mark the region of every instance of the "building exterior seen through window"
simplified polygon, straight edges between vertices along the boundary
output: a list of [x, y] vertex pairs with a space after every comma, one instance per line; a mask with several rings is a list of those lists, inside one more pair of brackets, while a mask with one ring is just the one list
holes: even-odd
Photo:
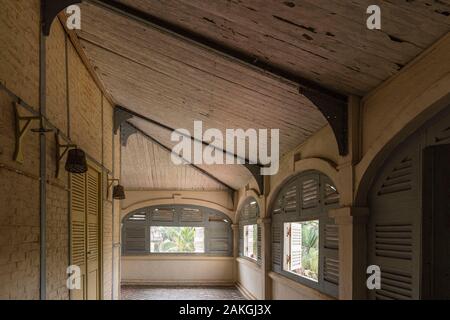
[[319, 220], [313, 220], [309, 221], [284, 223], [284, 270], [317, 282], [318, 281], [319, 257]]
[[190, 227], [186, 226], [182, 227], [164, 226], [150, 226], [150, 253], [205, 253], [205, 236], [204, 227]]
[[257, 260], [257, 242], [258, 234], [257, 236], [258, 229], [256, 224], [251, 224], [253, 225], [245, 225], [244, 228], [244, 256], [245, 256], [252, 259]]

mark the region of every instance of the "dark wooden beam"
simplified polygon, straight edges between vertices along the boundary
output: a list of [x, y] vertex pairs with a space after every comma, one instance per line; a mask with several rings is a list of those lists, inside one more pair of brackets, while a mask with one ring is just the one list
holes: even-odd
[[53, 20], [57, 17], [58, 13], [73, 4], [81, 3], [82, 0], [41, 0], [41, 23], [42, 31], [45, 36], [49, 36], [51, 27]]
[[[196, 142], [201, 143], [205, 146], [212, 147], [220, 152], [231, 155], [236, 159], [240, 159], [246, 163], [243, 164], [246, 168], [252, 175], [257, 183], [261, 193], [265, 192], [264, 191], [264, 178], [260, 172], [262, 166], [259, 164], [251, 164], [249, 160], [244, 158], [241, 158], [233, 153], [223, 149], [213, 146], [202, 140], [199, 140], [189, 135], [185, 135], [181, 132], [178, 132], [182, 135], [187, 137]], [[115, 110], [114, 125], [115, 128], [120, 126], [123, 123], [128, 122], [127, 120], [134, 116], [157, 126], [171, 132], [176, 131], [176, 130], [168, 126], [150, 118], [142, 115], [124, 107], [120, 106], [116, 106]]]
[[[180, 155], [176, 153], [170, 148], [165, 145], [153, 137], [131, 123], [127, 121], [122, 124], [122, 132], [126, 134], [126, 138], [128, 138], [130, 134], [137, 133], [141, 134], [148, 140], [156, 144], [166, 151], [178, 157], [187, 163], [186, 164], [192, 167], [196, 170], [210, 178], [216, 182], [232, 191], [238, 191], [213, 175], [205, 170], [190, 162], [185, 159]], [[130, 128], [126, 128], [127, 125]]]

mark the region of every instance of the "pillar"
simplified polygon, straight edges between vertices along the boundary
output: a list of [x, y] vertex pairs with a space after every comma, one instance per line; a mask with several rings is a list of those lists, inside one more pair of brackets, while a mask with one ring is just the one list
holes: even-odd
[[272, 292], [271, 281], [269, 274], [271, 270], [271, 218], [259, 218], [257, 222], [261, 227], [261, 253], [262, 259], [261, 263], [262, 287], [263, 289], [262, 296], [264, 300], [268, 300], [272, 298], [271, 295]]
[[367, 230], [368, 208], [356, 207], [343, 207], [336, 209], [330, 210], [330, 216], [334, 218], [336, 223], [339, 227], [339, 259], [340, 263], [339, 282], [339, 300], [365, 299], [367, 294], [366, 281], [367, 255]]
[[239, 224], [233, 224], [231, 225], [232, 229], [233, 243], [233, 281], [236, 283], [238, 280], [237, 260], [239, 253]]

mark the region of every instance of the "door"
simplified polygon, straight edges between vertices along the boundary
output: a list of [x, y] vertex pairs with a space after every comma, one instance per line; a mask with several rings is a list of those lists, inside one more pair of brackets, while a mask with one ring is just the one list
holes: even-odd
[[101, 175], [99, 171], [90, 166], [85, 174], [70, 174], [71, 188], [71, 264], [79, 266], [81, 273], [81, 285], [80, 289], [71, 290], [71, 299], [76, 300], [95, 300], [100, 299], [100, 239], [101, 195]]
[[450, 145], [440, 145], [427, 148], [424, 152], [424, 190], [423, 195], [424, 199], [423, 224], [423, 250], [422, 297], [425, 299], [450, 299]]

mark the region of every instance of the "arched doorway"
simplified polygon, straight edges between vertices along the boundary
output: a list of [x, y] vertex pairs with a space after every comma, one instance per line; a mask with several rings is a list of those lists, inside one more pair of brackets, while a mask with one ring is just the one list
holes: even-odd
[[370, 190], [368, 200], [370, 211], [368, 230], [368, 265], [378, 265], [381, 270], [381, 290], [370, 290], [369, 297], [373, 299], [405, 299], [450, 298], [450, 238], [448, 234], [450, 225], [450, 107], [447, 108], [417, 131], [395, 149], [379, 171]]

